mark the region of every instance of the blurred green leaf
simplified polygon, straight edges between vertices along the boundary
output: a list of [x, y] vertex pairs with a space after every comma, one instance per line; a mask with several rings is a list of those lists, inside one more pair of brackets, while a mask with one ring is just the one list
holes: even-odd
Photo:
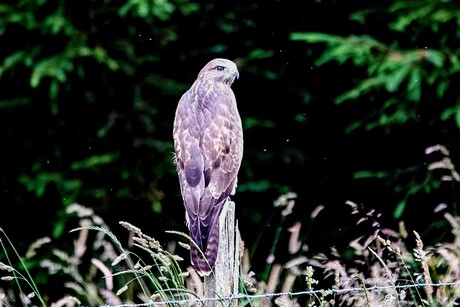
[[270, 181], [271, 180], [266, 179], [265, 180], [255, 181], [253, 181], [245, 183], [238, 184], [238, 191], [241, 192], [262, 192], [268, 190], [271, 186], [272, 185]]
[[66, 225], [65, 221], [61, 219], [62, 220], [59, 220], [53, 224], [53, 237], [56, 238], [60, 238], [65, 230], [65, 227]]
[[399, 85], [406, 79], [411, 70], [411, 66], [403, 66], [397, 68], [385, 78], [386, 80], [385, 85], [386, 89], [390, 92], [394, 92], [399, 89]]
[[4, 58], [2, 65], [0, 67], [0, 78], [1, 78], [4, 72], [9, 70], [16, 66], [17, 65], [23, 63], [25, 58], [29, 55], [24, 51], [17, 51]]
[[304, 115], [306, 114], [296, 114], [294, 117], [295, 121], [302, 123], [306, 122], [307, 120], [306, 116]]
[[250, 129], [254, 127], [274, 128], [275, 127], [275, 123], [271, 120], [263, 120], [251, 117], [245, 117], [244, 120], [244, 125], [245, 129]]
[[27, 105], [31, 102], [30, 98], [26, 97], [16, 97], [18, 98], [0, 100], [0, 109], [16, 108], [17, 107]]
[[273, 56], [274, 55], [274, 51], [272, 50], [266, 50], [258, 48], [253, 50], [252, 50], [250, 54], [247, 56], [247, 60], [253, 60], [269, 58]]
[[455, 121], [458, 128], [460, 129], [460, 107], [458, 107], [456, 108], [455, 117]]
[[373, 88], [377, 87], [383, 84], [383, 80], [380, 80], [376, 78], [372, 78], [365, 80], [356, 87], [344, 93], [335, 99], [335, 104], [340, 104], [345, 101], [355, 99], [370, 92]]
[[411, 71], [409, 80], [408, 85], [408, 98], [413, 101], [416, 102], [420, 102], [421, 98], [422, 90], [422, 72], [420, 68], [416, 67]]
[[38, 62], [33, 69], [30, 79], [30, 85], [34, 88], [38, 87], [42, 79], [46, 77], [50, 77], [58, 82], [63, 83], [67, 80], [66, 73], [73, 69], [73, 64], [69, 60], [59, 55], [46, 58]]
[[370, 171], [365, 170], [361, 171], [358, 171], [353, 173], [353, 178], [355, 179], [374, 178], [385, 178], [389, 176], [390, 175], [386, 172], [380, 171]]
[[[136, 15], [142, 18], [146, 18], [154, 16], [160, 20], [166, 21], [170, 19], [176, 8], [170, 1], [166, 0], [151, 0], [147, 1], [143, 0], [129, 0], [119, 9], [119, 13], [121, 16], [125, 16], [129, 13]], [[193, 9], [194, 6], [190, 6], [186, 12], [190, 13]]]
[[73, 170], [90, 169], [103, 165], [109, 164], [116, 160], [116, 155], [112, 153], [106, 153], [108, 154], [96, 155], [91, 156], [86, 159], [81, 161], [77, 161], [71, 164], [70, 168]]
[[406, 200], [402, 200], [397, 204], [393, 213], [393, 217], [397, 220], [401, 219], [402, 216], [405, 210], [406, 206]]
[[311, 43], [316, 43], [320, 42], [325, 43], [338, 43], [342, 40], [340, 40], [339, 36], [322, 33], [314, 32], [294, 32], [290, 34], [290, 39], [293, 40], [299, 40]]
[[441, 79], [437, 87], [436, 88], [436, 92], [438, 97], [443, 97], [445, 95], [446, 91], [447, 90], [449, 85], [449, 81], [445, 79]]
[[427, 49], [429, 50], [423, 51], [425, 55], [424, 58], [425, 59], [430, 63], [439, 68], [443, 67], [444, 64], [446, 59], [446, 56], [442, 53], [436, 50], [431, 49]]
[[158, 214], [161, 214], [163, 212], [163, 208], [162, 203], [158, 200], [156, 200], [152, 202], [152, 211]]

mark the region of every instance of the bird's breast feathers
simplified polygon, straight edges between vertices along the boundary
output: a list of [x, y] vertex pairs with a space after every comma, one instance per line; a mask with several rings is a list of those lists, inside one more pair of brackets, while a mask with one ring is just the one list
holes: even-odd
[[[176, 154], [176, 160], [185, 164], [189, 163], [196, 165], [192, 160], [203, 159], [203, 171], [220, 169], [221, 175], [233, 173], [235, 177], [242, 157], [242, 129], [241, 120], [238, 113], [235, 97], [230, 87], [224, 84], [204, 84], [197, 81], [192, 87], [181, 99], [176, 115], [174, 134]], [[202, 157], [196, 157], [198, 153]], [[200, 149], [199, 153], [195, 150]]]

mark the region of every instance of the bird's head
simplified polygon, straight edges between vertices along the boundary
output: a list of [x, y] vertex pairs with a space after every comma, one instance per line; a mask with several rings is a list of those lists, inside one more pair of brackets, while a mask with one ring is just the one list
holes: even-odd
[[239, 78], [239, 73], [237, 67], [235, 63], [227, 59], [220, 58], [216, 58], [207, 63], [199, 73], [198, 78], [201, 78], [218, 82], [222, 82], [230, 86], [234, 81], [234, 80]]

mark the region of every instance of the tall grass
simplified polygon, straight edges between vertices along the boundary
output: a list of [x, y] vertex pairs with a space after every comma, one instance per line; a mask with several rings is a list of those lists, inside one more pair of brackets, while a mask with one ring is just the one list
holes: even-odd
[[[145, 234], [137, 227], [127, 222], [119, 223], [129, 231], [129, 248], [125, 248], [99, 216], [95, 215], [92, 210], [75, 203], [67, 208], [67, 214], [76, 215], [80, 222], [80, 227], [70, 231], [77, 234], [72, 249], [67, 251], [53, 247], [50, 256], [45, 259], [38, 259], [41, 270], [47, 271], [48, 276], [59, 276], [60, 283], [53, 286], [53, 291], [60, 293], [66, 293], [63, 297], [55, 302], [48, 302], [43, 298], [49, 295], [42, 295], [22, 257], [14, 250], [14, 246], [9, 242], [15, 257], [22, 265], [17, 269], [13, 268], [15, 261], [11, 260], [5, 244], [0, 241], [10, 265], [1, 263], [0, 268], [3, 281], [15, 282], [0, 290], [1, 295], [0, 306], [15, 306], [19, 298], [24, 306], [30, 306], [37, 305], [30, 298], [37, 297], [41, 306], [75, 306], [81, 304], [92, 306], [157, 302], [178, 299], [185, 299], [196, 296], [195, 292], [187, 290], [185, 278], [191, 274], [187, 271], [183, 272], [179, 264], [183, 259], [167, 250], [155, 239]], [[42, 239], [32, 244], [35, 248], [44, 248], [52, 243], [49, 237], [46, 241]], [[95, 236], [90, 236], [90, 232], [94, 232]]]
[[[273, 298], [246, 298], [240, 300], [239, 305], [244, 306], [451, 306], [460, 303], [460, 287], [431, 287], [430, 283], [460, 281], [460, 218], [445, 212], [444, 217], [451, 230], [450, 239], [432, 246], [425, 246], [422, 236], [414, 230], [410, 235], [401, 224], [398, 230], [383, 227], [379, 221], [380, 214], [374, 210], [367, 210], [351, 201], [344, 203], [350, 207], [350, 220], [354, 218], [356, 224], [369, 223], [373, 226], [371, 233], [362, 233], [347, 244], [353, 255], [345, 260], [341, 252], [332, 247], [322, 253], [311, 255], [306, 247], [307, 243], [300, 240], [301, 222], [297, 221], [289, 225], [286, 218], [292, 213], [297, 200], [295, 194], [291, 193], [276, 199], [274, 211], [281, 216], [279, 227], [291, 233], [289, 240], [283, 243], [277, 230], [272, 239], [272, 248], [268, 254], [264, 273], [251, 272], [250, 252], [245, 248], [241, 269], [241, 293], [256, 294], [323, 289], [334, 289], [338, 290], [360, 288], [365, 291], [333, 292], [317, 292], [313, 295], [291, 297], [287, 295]], [[145, 303], [157, 303], [198, 298], [203, 298], [203, 281], [189, 264], [178, 256], [176, 248], [188, 248], [188, 243], [174, 241], [163, 244], [128, 222], [119, 222], [129, 233], [127, 242], [121, 242], [98, 215], [90, 209], [74, 203], [66, 212], [79, 221], [79, 227], [72, 230], [74, 241], [71, 249], [59, 249], [49, 237], [37, 239], [23, 257], [18, 253], [4, 230], [0, 228], [2, 249], [4, 256], [0, 266], [1, 285], [0, 290], [0, 306], [76, 306], [80, 305], [93, 306]], [[30, 271], [36, 269], [46, 272], [50, 280], [60, 280], [52, 289], [62, 297], [51, 301], [51, 293], [43, 292]], [[275, 256], [277, 250], [285, 249], [290, 258], [282, 263]], [[402, 289], [394, 286], [413, 285], [424, 282], [425, 286]], [[324, 212], [319, 206], [311, 215], [312, 220]], [[379, 291], [367, 290], [376, 286], [385, 287]], [[48, 249], [50, 253], [39, 253], [44, 249]], [[30, 265], [34, 260], [39, 268]], [[201, 305], [196, 302], [183, 305]], [[188, 238], [182, 234], [178, 239]], [[443, 210], [441, 205], [436, 211]]]
[[[351, 208], [350, 217], [356, 216], [355, 224], [372, 223], [374, 231], [368, 234], [363, 234], [348, 243], [348, 248], [352, 250], [352, 260], [345, 260], [340, 252], [333, 247], [323, 253], [309, 256], [303, 242], [295, 242], [298, 238], [297, 226], [289, 228], [291, 232], [291, 239], [285, 249], [291, 251], [291, 259], [283, 264], [269, 256], [270, 270], [268, 279], [257, 281], [252, 277], [251, 283], [258, 293], [268, 293], [309, 290], [317, 290], [319, 285], [325, 289], [340, 290], [351, 290], [338, 293], [334, 291], [322, 291], [321, 295], [301, 296], [295, 297], [283, 296], [271, 302], [260, 300], [252, 303], [257, 306], [268, 306], [272, 303], [281, 306], [449, 306], [460, 304], [460, 286], [432, 287], [432, 283], [448, 283], [460, 281], [460, 218], [445, 212], [444, 217], [451, 229], [452, 240], [438, 243], [434, 246], [424, 246], [422, 238], [418, 232], [413, 231], [412, 235], [407, 235], [402, 224], [400, 232], [382, 227], [378, 221], [380, 214], [374, 210], [367, 210], [351, 201], [345, 202]], [[318, 208], [313, 215], [318, 214], [322, 208]], [[278, 244], [276, 235], [273, 244]], [[380, 291], [375, 291], [375, 287], [381, 287]], [[411, 287], [420, 283], [421, 287]], [[404, 290], [404, 285], [412, 286]], [[358, 288], [364, 291], [353, 291]], [[373, 287], [373, 291], [366, 290]]]

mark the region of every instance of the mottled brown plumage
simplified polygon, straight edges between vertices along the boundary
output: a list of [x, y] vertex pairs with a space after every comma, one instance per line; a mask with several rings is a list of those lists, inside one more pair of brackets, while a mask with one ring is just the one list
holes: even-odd
[[237, 182], [237, 174], [242, 160], [243, 148], [242, 124], [237, 108], [235, 96], [230, 86], [239, 75], [235, 63], [226, 59], [215, 59], [206, 64], [189, 90], [183, 94], [177, 107], [173, 130], [175, 153], [175, 158], [181, 191], [186, 212], [186, 218], [191, 236], [204, 254], [205, 259], [192, 243], [191, 250], [191, 260], [198, 272], [204, 275], [209, 275], [216, 260], [219, 243], [219, 217], [225, 203], [229, 196], [234, 194]]

